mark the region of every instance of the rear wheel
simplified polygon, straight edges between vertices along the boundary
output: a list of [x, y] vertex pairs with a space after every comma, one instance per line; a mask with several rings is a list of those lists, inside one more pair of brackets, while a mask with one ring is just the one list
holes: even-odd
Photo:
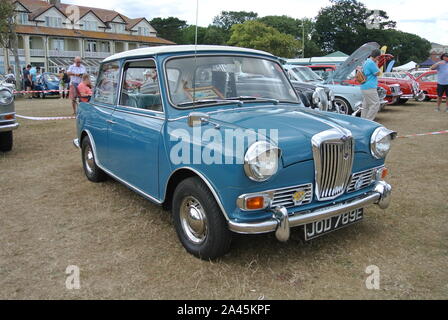
[[174, 193], [172, 207], [172, 211], [175, 228], [180, 241], [186, 250], [195, 256], [205, 260], [215, 259], [223, 255], [229, 251], [232, 238], [232, 234], [228, 227], [226, 220], [221, 210], [212, 194], [206, 184], [199, 177], [192, 177], [186, 179], [179, 183]]
[[83, 138], [81, 146], [82, 161], [85, 174], [88, 179], [93, 182], [101, 182], [106, 180], [107, 176], [104, 171], [99, 168], [96, 163], [92, 145], [88, 136]]
[[349, 115], [353, 113], [353, 110], [348, 101], [343, 98], [339, 97], [335, 97], [333, 104], [334, 104], [334, 108], [337, 113]]
[[9, 131], [5, 132], [0, 132], [0, 151], [4, 152], [11, 151], [13, 146], [13, 133], [12, 131]]
[[398, 101], [398, 104], [406, 104], [409, 99], [402, 99], [401, 97]]

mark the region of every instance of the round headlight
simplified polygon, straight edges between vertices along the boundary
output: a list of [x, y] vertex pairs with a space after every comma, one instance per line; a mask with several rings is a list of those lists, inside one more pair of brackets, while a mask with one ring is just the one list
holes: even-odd
[[319, 105], [320, 99], [319, 95], [317, 91], [315, 91], [312, 96], [313, 100], [313, 104], [317, 105], [318, 103]]
[[333, 91], [331, 89], [329, 92], [329, 98], [330, 102], [334, 101], [335, 97], [335, 95]]
[[371, 137], [371, 152], [374, 157], [378, 159], [385, 158], [390, 150], [391, 146], [391, 142], [396, 136], [396, 132], [390, 130], [383, 127], [378, 127], [373, 133]]
[[266, 181], [275, 174], [278, 170], [278, 164], [280, 153], [280, 149], [274, 146], [266, 141], [259, 141], [252, 144], [248, 149], [245, 155], [244, 160], [244, 169], [246, 174], [251, 180], [259, 182]]
[[1, 89], [0, 92], [0, 104], [4, 105], [8, 105], [12, 102], [14, 97], [11, 91], [7, 89]]

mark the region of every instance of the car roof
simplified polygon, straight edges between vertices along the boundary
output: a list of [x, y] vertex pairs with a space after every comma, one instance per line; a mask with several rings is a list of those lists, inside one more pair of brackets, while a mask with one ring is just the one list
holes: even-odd
[[127, 51], [115, 54], [103, 60], [105, 62], [130, 57], [139, 57], [159, 54], [172, 53], [189, 52], [222, 51], [252, 53], [266, 55], [273, 57], [273, 55], [267, 52], [253, 49], [242, 48], [238, 47], [225, 46], [207, 45], [171, 45], [169, 46], [158, 46], [141, 48]]

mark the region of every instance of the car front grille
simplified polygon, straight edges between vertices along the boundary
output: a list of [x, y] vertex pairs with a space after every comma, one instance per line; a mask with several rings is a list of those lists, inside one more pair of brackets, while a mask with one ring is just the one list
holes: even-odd
[[398, 85], [390, 85], [391, 90], [394, 95], [398, 95], [400, 91], [400, 86]]
[[302, 185], [273, 190], [274, 195], [273, 199], [271, 203], [271, 207], [274, 208], [279, 206], [283, 206], [287, 208], [311, 203], [312, 199], [312, 184], [305, 184]]
[[359, 172], [353, 174], [348, 185], [347, 189], [347, 193], [353, 192], [367, 187], [373, 183], [374, 182], [375, 176], [377, 169], [373, 168], [374, 169], [370, 169]]
[[350, 131], [341, 128], [336, 130], [336, 128], [319, 133], [312, 138], [313, 150], [315, 169], [315, 177], [316, 183], [315, 192], [316, 196], [319, 201], [331, 200], [341, 195], [345, 192], [352, 171], [354, 152], [354, 142]]

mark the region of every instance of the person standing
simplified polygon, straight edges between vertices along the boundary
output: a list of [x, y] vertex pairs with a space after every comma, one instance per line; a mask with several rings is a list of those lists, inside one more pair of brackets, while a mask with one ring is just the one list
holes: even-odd
[[[30, 73], [31, 67], [31, 65], [27, 65], [27, 67], [23, 70], [23, 74], [24, 88], [26, 92], [28, 92], [32, 90], [32, 78]], [[29, 93], [27, 94], [26, 94], [28, 99], [32, 99], [32, 97]]]
[[68, 89], [70, 81], [70, 79], [68, 75], [65, 70], [65, 69], [62, 68], [59, 73], [58, 76], [58, 77], [60, 80], [59, 86], [60, 94], [60, 98], [63, 99], [68, 98], [69, 94], [68, 93]]
[[361, 117], [370, 120], [374, 120], [379, 110], [380, 106], [380, 101], [377, 90], [378, 84], [378, 77], [381, 73], [381, 72], [377, 65], [381, 52], [378, 48], [372, 51], [370, 56], [364, 63], [362, 68], [366, 81], [361, 85], [361, 89], [363, 97], [363, 104], [362, 108]]
[[445, 112], [448, 112], [448, 54], [445, 53], [441, 55], [441, 61], [433, 65], [430, 69], [438, 71], [437, 90], [438, 99], [437, 100], [437, 106], [435, 111], [440, 111], [440, 106], [441, 106], [444, 94], [446, 98], [446, 107]]
[[77, 99], [79, 95], [78, 92], [78, 86], [82, 81], [82, 77], [86, 72], [86, 68], [82, 65], [82, 61], [80, 56], [74, 58], [74, 64], [69, 67], [67, 71], [67, 73], [70, 78], [70, 84], [69, 97], [72, 101], [73, 115], [76, 115]]

